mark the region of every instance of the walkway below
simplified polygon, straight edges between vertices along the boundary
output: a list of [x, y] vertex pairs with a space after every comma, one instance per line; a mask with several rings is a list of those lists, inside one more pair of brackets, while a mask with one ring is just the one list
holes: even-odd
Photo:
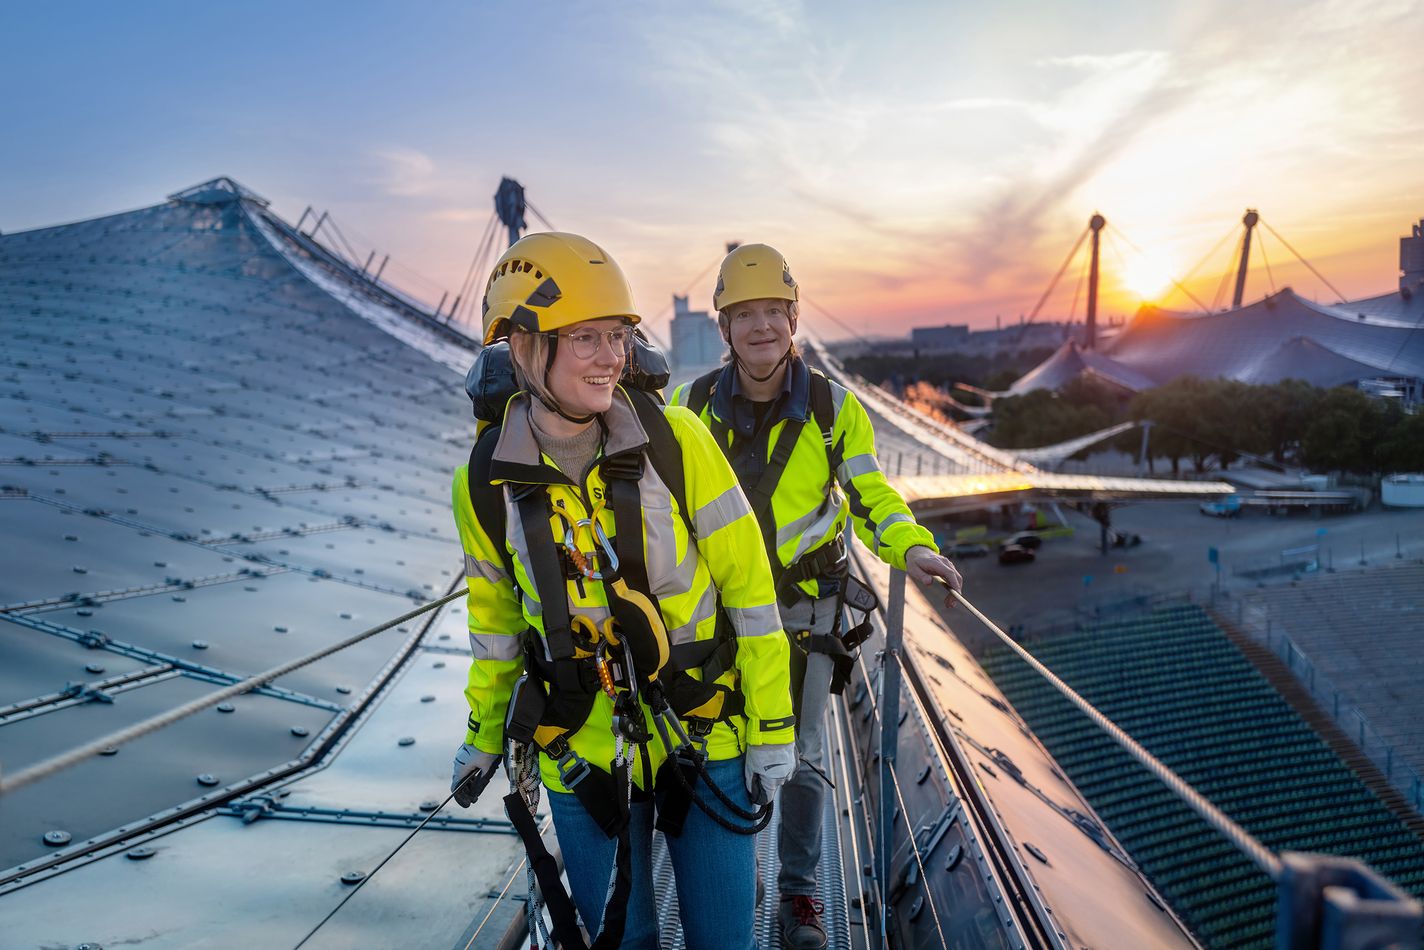
[[[842, 805], [838, 800], [843, 789], [826, 795], [822, 825], [822, 852], [818, 875], [829, 948], [847, 948], [852, 947], [850, 913], [845, 876], [854, 869], [844, 867], [842, 856], [842, 817], [839, 811]], [[776, 820], [769, 828], [757, 836], [757, 854], [764, 895], [757, 911], [756, 936], [761, 950], [770, 950], [781, 946], [777, 916], [778, 896], [776, 883], [779, 867], [775, 838]], [[659, 918], [663, 921], [661, 940], [664, 950], [684, 950], [686, 945], [678, 913], [672, 866], [663, 836], [659, 831], [654, 833], [653, 867], [655, 896]]]

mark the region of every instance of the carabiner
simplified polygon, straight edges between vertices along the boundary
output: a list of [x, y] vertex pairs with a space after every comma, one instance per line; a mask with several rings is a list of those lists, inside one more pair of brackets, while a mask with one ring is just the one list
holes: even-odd
[[619, 570], [619, 560], [612, 544], [600, 524], [594, 519], [592, 526], [594, 537], [603, 553], [604, 558], [610, 572], [616, 575]]
[[616, 700], [616, 693], [613, 676], [608, 666], [607, 653], [608, 642], [604, 640], [598, 644], [594, 657], [594, 663], [600, 685], [606, 695], [612, 700]]

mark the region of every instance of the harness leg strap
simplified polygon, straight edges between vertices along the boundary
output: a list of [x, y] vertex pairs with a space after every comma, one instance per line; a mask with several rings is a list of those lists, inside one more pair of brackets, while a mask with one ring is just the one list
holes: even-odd
[[524, 800], [518, 792], [512, 792], [503, 799], [505, 811], [521, 840], [550, 914], [555, 939], [559, 946], [576, 950], [586, 950], [587, 946], [578, 923], [576, 908], [563, 885], [557, 861], [547, 849]]

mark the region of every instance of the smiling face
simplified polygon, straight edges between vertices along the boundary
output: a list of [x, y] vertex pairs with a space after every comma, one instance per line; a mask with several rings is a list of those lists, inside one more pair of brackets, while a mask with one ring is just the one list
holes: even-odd
[[726, 310], [725, 332], [738, 357], [752, 374], [759, 376], [769, 372], [778, 364], [790, 348], [793, 328], [789, 302], [779, 299], [758, 299], [735, 304]]
[[626, 349], [609, 339], [610, 330], [631, 333], [631, 328], [620, 318], [607, 318], [581, 322], [560, 331], [554, 360], [546, 377], [549, 393], [558, 406], [568, 415], [577, 417], [606, 412], [611, 406], [614, 388], [619, 380], [626, 360]]

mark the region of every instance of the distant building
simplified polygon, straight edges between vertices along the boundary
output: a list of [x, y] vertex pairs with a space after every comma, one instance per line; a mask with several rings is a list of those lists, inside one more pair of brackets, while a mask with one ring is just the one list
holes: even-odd
[[971, 332], [959, 349], [976, 352], [1006, 352], [1057, 347], [1073, 333], [1073, 324], [1054, 322], [1017, 323], [1000, 329]]
[[925, 350], [954, 349], [961, 347], [969, 340], [970, 332], [969, 326], [952, 324], [935, 327], [914, 327], [911, 332], [911, 341], [916, 348]]
[[721, 363], [725, 345], [715, 319], [706, 312], [689, 310], [687, 296], [674, 295], [674, 313], [671, 323], [671, 359], [678, 376], [685, 376], [701, 369], [709, 369]]
[[1412, 235], [1400, 238], [1400, 290], [1408, 296], [1419, 290], [1424, 282], [1424, 219], [1412, 226]]

